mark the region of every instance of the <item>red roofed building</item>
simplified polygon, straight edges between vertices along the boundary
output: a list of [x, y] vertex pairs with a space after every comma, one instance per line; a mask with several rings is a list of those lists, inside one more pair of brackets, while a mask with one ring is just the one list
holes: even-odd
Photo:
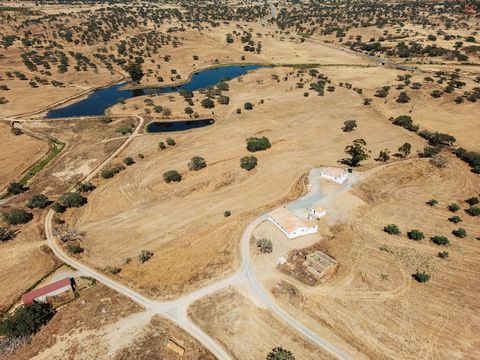
[[57, 295], [61, 293], [69, 290], [73, 290], [73, 278], [65, 278], [60, 280], [59, 280], [42, 287], [33, 290], [29, 292], [22, 295], [22, 302], [24, 305], [33, 303], [36, 301], [43, 302], [47, 302], [47, 297]]

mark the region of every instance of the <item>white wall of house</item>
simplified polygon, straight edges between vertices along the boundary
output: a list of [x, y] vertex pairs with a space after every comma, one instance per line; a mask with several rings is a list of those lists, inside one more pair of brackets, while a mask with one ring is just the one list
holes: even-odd
[[300, 227], [290, 232], [289, 232], [280, 224], [274, 219], [270, 216], [268, 216], [267, 219], [279, 228], [284, 235], [289, 239], [293, 239], [300, 236], [303, 236], [315, 233], [318, 231], [318, 226], [316, 225], [308, 227]]

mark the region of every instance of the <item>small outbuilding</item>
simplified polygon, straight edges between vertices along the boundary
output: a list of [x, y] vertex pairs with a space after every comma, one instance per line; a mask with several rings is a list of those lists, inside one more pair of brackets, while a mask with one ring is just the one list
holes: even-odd
[[337, 269], [337, 261], [321, 251], [316, 251], [306, 256], [304, 264], [307, 267], [308, 271], [318, 279], [323, 277], [328, 274], [334, 274]]
[[310, 208], [308, 212], [308, 219], [315, 219], [317, 220], [326, 215], [326, 209], [325, 209], [322, 207], [317, 207], [313, 208]]
[[328, 179], [336, 182], [340, 184], [341, 184], [346, 180], [347, 180], [349, 174], [348, 170], [344, 168], [326, 167], [327, 168], [322, 168], [320, 171], [320, 177]]
[[318, 232], [318, 225], [313, 222], [309, 221], [305, 221], [299, 218], [288, 210], [286, 207], [282, 207], [276, 209], [269, 213], [267, 219], [274, 224], [286, 235], [288, 239], [293, 239], [297, 237], [312, 234]]
[[73, 278], [68, 277], [63, 279], [53, 282], [44, 286], [33, 290], [29, 292], [22, 295], [22, 302], [24, 305], [31, 304], [35, 302], [47, 302], [48, 298], [57, 295], [66, 291], [74, 291], [74, 282]]

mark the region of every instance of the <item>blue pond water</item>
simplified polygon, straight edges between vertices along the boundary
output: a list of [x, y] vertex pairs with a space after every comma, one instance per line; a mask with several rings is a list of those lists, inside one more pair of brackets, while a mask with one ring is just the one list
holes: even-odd
[[214, 124], [214, 119], [201, 119], [199, 120], [188, 120], [182, 121], [164, 122], [166, 121], [158, 122], [152, 122], [148, 124], [147, 129], [148, 132], [168, 132], [181, 131], [208, 126]]
[[245, 74], [249, 71], [264, 67], [260, 65], [247, 65], [243, 66], [237, 65], [232, 65], [202, 70], [194, 74], [189, 82], [178, 86], [170, 87], [147, 88], [131, 90], [124, 90], [120, 89], [127, 83], [121, 83], [97, 90], [84, 99], [61, 108], [53, 109], [48, 112], [46, 117], [50, 119], [56, 118], [86, 116], [103, 115], [107, 108], [123, 100], [144, 95], [152, 94], [177, 92], [181, 90], [188, 90], [193, 91], [215, 85], [222, 80], [234, 78]]

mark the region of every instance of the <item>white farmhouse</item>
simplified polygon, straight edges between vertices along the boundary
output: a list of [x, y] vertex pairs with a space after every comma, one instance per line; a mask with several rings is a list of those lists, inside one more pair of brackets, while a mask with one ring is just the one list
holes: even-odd
[[348, 174], [349, 174], [347, 170], [343, 168], [327, 167], [326, 168], [322, 168], [320, 171], [320, 177], [328, 179], [336, 182], [340, 184], [341, 184], [348, 178]]
[[307, 221], [302, 220], [296, 216], [287, 209], [283, 207], [276, 209], [269, 213], [267, 219], [277, 226], [287, 237], [289, 239], [293, 239], [297, 237], [312, 234], [318, 232], [318, 225]]
[[316, 207], [314, 208], [310, 208], [308, 212], [308, 219], [315, 219], [317, 220], [326, 215], [326, 211], [324, 208], [320, 207]]

